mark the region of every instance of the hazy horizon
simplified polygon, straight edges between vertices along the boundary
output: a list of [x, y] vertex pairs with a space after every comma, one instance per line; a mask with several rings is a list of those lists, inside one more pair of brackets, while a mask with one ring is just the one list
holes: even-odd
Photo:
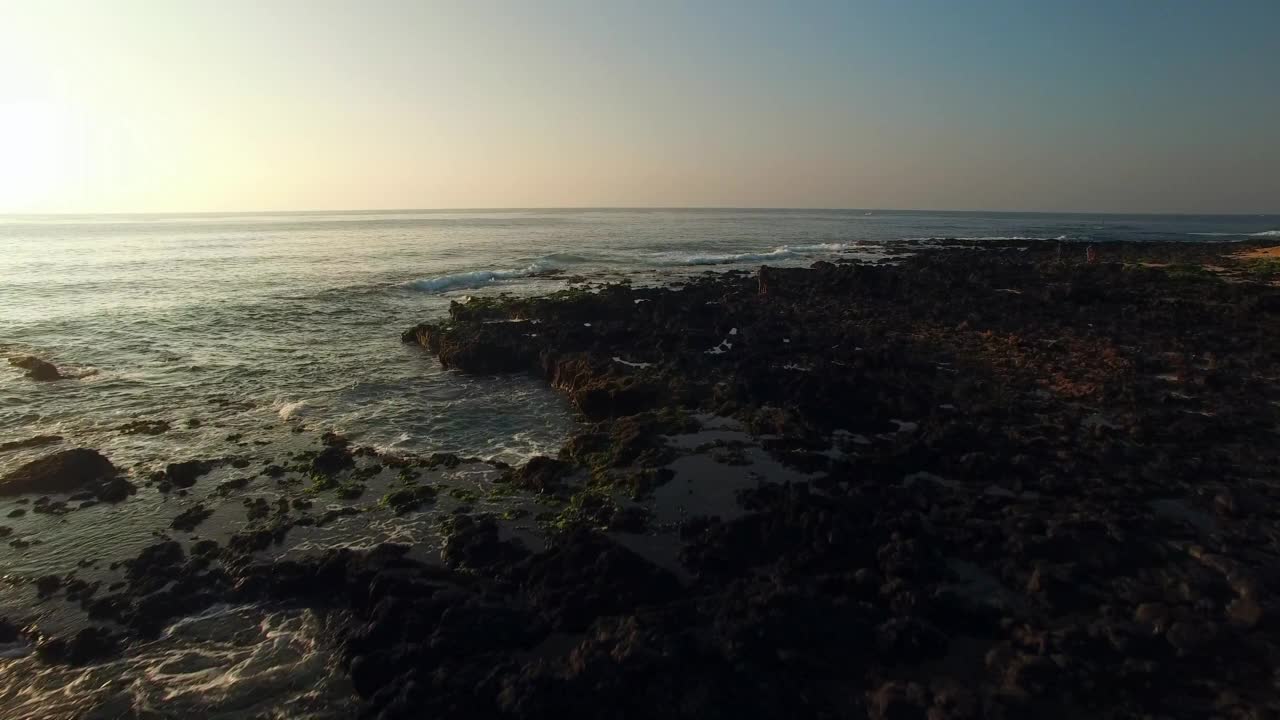
[[0, 2], [0, 214], [136, 214], [537, 209], [908, 209], [921, 211], [1146, 214], [1271, 214], [1280, 212], [1280, 108], [1272, 34], [1280, 21], [1280, 2], [1030, 3], [996, 0], [971, 3], [709, 3], [689, 4], [319, 2], [28, 3]]
[[1111, 216], [1186, 217], [1265, 217], [1280, 216], [1280, 212], [1160, 212], [1013, 210], [986, 208], [902, 208], [793, 206], [789, 207], [748, 206], [618, 206], [457, 207], [343, 208], [318, 209], [314, 208], [230, 210], [201, 210], [62, 212], [0, 212], [0, 217], [8, 218], [107, 217], [215, 216], [232, 215], [295, 215], [318, 214], [342, 215], [433, 213], [540, 212], [668, 211], [673, 212], [691, 211], [790, 212], [865, 212], [887, 214], [893, 213], [999, 215], [1025, 215], [1101, 217]]

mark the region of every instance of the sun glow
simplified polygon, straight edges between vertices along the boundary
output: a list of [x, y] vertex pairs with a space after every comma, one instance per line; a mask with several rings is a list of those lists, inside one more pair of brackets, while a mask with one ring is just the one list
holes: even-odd
[[65, 116], [54, 105], [38, 101], [0, 101], [0, 211], [20, 211], [36, 207], [59, 191], [69, 176], [69, 138]]

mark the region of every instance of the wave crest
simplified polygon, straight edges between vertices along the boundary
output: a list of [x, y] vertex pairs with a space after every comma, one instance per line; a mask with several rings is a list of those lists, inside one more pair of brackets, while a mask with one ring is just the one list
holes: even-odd
[[838, 243], [825, 243], [805, 245], [784, 245], [768, 251], [739, 253], [708, 254], [666, 253], [650, 256], [647, 260], [653, 264], [665, 266], [686, 266], [730, 264], [774, 260], [824, 253], [837, 253], [848, 249], [851, 245]]
[[1185, 234], [1195, 236], [1222, 237], [1240, 237], [1263, 238], [1280, 238], [1280, 230], [1267, 230], [1265, 231], [1251, 233], [1241, 232], [1191, 232]]
[[288, 402], [282, 400], [273, 404], [273, 408], [282, 421], [288, 421], [306, 412], [308, 406], [305, 400], [292, 401]]
[[410, 281], [405, 286], [413, 290], [436, 293], [457, 289], [478, 288], [499, 281], [513, 279], [552, 275], [562, 270], [558, 264], [548, 259], [540, 259], [523, 268], [515, 269], [481, 270], [453, 273]]

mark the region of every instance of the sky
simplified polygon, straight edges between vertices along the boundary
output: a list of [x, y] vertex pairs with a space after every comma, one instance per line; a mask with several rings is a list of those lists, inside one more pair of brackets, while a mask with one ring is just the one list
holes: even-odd
[[264, 1], [0, 0], [0, 212], [76, 213], [511, 207], [788, 207], [1243, 213], [1280, 212], [1280, 3], [1275, 0], [904, 0], [825, 2], [683, 1], [592, 2]]

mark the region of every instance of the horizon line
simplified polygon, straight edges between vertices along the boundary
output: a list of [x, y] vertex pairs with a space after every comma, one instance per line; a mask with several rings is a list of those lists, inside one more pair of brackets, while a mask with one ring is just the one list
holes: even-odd
[[877, 213], [982, 213], [1020, 215], [1150, 216], [1184, 217], [1188, 216], [1263, 217], [1278, 216], [1280, 212], [1109, 211], [1069, 210], [1004, 210], [985, 208], [962, 209], [797, 206], [774, 207], [764, 206], [690, 206], [608, 205], [604, 206], [526, 206], [421, 207], [326, 209], [203, 210], [199, 211], [120, 211], [76, 212], [0, 212], [0, 217], [14, 218], [195, 216], [331, 214], [391, 214], [461, 212], [593, 211], [745, 211], [768, 212], [854, 212]]

